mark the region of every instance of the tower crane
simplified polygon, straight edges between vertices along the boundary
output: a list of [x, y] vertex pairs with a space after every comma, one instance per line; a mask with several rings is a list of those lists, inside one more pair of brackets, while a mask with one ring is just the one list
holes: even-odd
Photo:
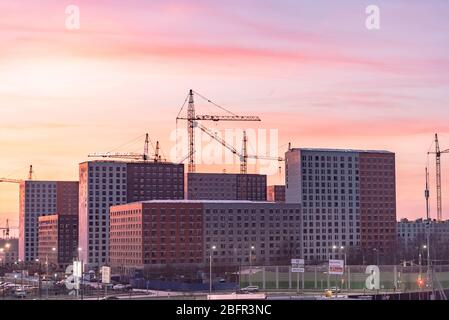
[[[18, 227], [10, 227], [9, 225], [9, 221], [7, 218], [6, 222], [6, 226], [4, 227], [0, 227], [0, 231], [1, 229], [3, 233], [3, 238], [8, 239], [9, 239], [10, 233], [10, 229], [18, 229]], [[21, 179], [1, 178], [0, 179], [0, 183], [12, 183], [21, 184], [25, 180]], [[34, 174], [33, 167], [31, 164], [29, 167], [28, 178], [28, 180], [33, 180]]]
[[449, 149], [443, 150], [445, 151], [440, 151], [439, 143], [437, 134], [435, 134], [435, 151], [433, 152], [428, 152], [428, 154], [435, 154], [436, 158], [436, 180], [437, 202], [437, 221], [442, 221], [442, 202], [441, 181], [441, 155], [445, 153], [449, 153]]
[[[213, 102], [209, 99], [195, 92], [191, 89], [182, 107], [177, 116], [176, 121], [181, 120], [187, 120], [187, 126], [189, 146], [189, 151], [188, 155], [189, 161], [188, 168], [188, 172], [192, 173], [196, 171], [195, 156], [195, 133], [194, 135], [195, 123], [197, 121], [215, 121], [213, 122], [222, 121], [261, 121], [258, 116], [243, 116], [237, 115], [222, 107]], [[224, 111], [230, 115], [197, 115], [195, 111], [194, 94], [195, 94], [213, 105]], [[180, 116], [181, 113], [188, 100], [187, 117]]]
[[[25, 180], [21, 179], [17, 179], [5, 178], [0, 178], [0, 184], [1, 182], [8, 183], [15, 183], [19, 184], [23, 182]], [[28, 180], [33, 180], [34, 174], [33, 167], [31, 164], [29, 167], [28, 178]]]
[[256, 155], [248, 155], [247, 148], [248, 139], [247, 138], [246, 131], [243, 131], [243, 139], [242, 152], [240, 152], [233, 146], [220, 137], [219, 138], [218, 134], [209, 129], [198, 122], [194, 120], [194, 127], [198, 127], [202, 131], [221, 144], [233, 153], [233, 154], [238, 156], [240, 160], [240, 174], [247, 174], [247, 165], [248, 159], [268, 160], [281, 161], [286, 161], [281, 157], [260, 156]]
[[150, 160], [149, 152], [149, 148], [150, 140], [148, 132], [145, 136], [144, 150], [142, 154], [140, 153], [129, 152], [127, 153], [112, 152], [100, 153], [92, 153], [88, 155], [88, 157], [103, 158], [116, 158], [120, 159], [139, 160], [148, 161], [152, 160], [154, 162], [160, 162], [165, 161], [160, 154], [160, 145], [158, 140], [156, 144], [155, 153], [154, 157]]
[[18, 229], [18, 227], [10, 227], [9, 224], [9, 219], [6, 219], [6, 226], [4, 227], [0, 227], [0, 231], [1, 229], [3, 233], [3, 238], [8, 240], [10, 236], [10, 229]]

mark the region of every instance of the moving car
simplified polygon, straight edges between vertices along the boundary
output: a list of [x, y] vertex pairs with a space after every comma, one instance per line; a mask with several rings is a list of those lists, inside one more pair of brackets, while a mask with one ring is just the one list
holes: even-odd
[[257, 286], [249, 286], [241, 289], [242, 291], [251, 292], [257, 292], [259, 291], [259, 287]]
[[333, 286], [333, 287], [328, 288], [330, 289], [325, 289], [325, 291], [329, 291], [333, 293], [340, 293], [341, 291], [341, 289], [337, 287]]
[[126, 289], [126, 286], [122, 284], [117, 284], [113, 286], [113, 290], [122, 290]]

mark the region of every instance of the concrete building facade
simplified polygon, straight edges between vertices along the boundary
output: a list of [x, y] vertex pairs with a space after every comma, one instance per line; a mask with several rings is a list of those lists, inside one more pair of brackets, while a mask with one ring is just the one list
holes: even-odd
[[[303, 255], [306, 260], [319, 261], [324, 261], [330, 258], [343, 258], [345, 253], [355, 255], [356, 250], [365, 259], [369, 259], [375, 256], [380, 256], [385, 259], [392, 256], [396, 245], [396, 202], [395, 179], [395, 154], [387, 151], [344, 150], [332, 149], [302, 149], [290, 149], [286, 154], [286, 203], [301, 203], [303, 214], [303, 230], [304, 250]], [[333, 246], [344, 249], [333, 250]]]
[[[291, 258], [298, 257], [301, 251], [301, 212], [299, 204], [278, 204], [266, 202], [197, 200], [169, 201], [156, 200], [120, 205], [111, 208], [110, 250], [110, 262], [114, 272], [131, 275], [134, 270], [152, 266], [159, 267], [164, 265], [179, 266], [192, 266], [203, 267], [208, 265], [210, 255], [213, 255], [213, 262], [221, 266], [231, 266], [248, 265], [251, 256], [253, 265], [282, 264], [289, 263]], [[210, 249], [215, 246], [215, 250]]]
[[444, 221], [440, 221], [425, 219], [407, 220], [409, 219], [401, 219], [397, 224], [397, 235], [400, 249], [406, 252], [410, 252], [414, 251], [415, 255], [422, 251], [424, 245], [427, 245], [427, 232], [430, 232], [430, 237], [429, 242], [431, 246], [431, 252], [434, 254], [445, 250], [447, 251], [445, 255], [449, 254], [449, 249], [447, 245], [449, 242], [449, 220]]
[[238, 174], [216, 173], [188, 173], [187, 179], [187, 198], [190, 200], [237, 200], [260, 201], [266, 201], [267, 197], [267, 193], [266, 189], [267, 183], [267, 179], [266, 175], [252, 174]]
[[33, 261], [38, 258], [38, 220], [40, 216], [50, 215], [59, 212], [78, 214], [78, 182], [74, 181], [40, 181], [28, 180], [20, 183], [20, 202], [19, 225], [19, 259], [23, 261]]
[[84, 262], [93, 267], [100, 267], [108, 263], [109, 257], [109, 208], [116, 205], [138, 201], [156, 199], [184, 199], [184, 165], [163, 162], [157, 163], [145, 161], [133, 162], [109, 161], [88, 161], [80, 164], [80, 190], [79, 213], [79, 245], [81, 249], [80, 257]]
[[72, 263], [74, 259], [78, 257], [78, 216], [74, 215], [54, 214], [56, 215], [43, 216], [39, 217], [39, 260], [42, 261], [48, 262], [59, 269], [65, 269], [68, 265]]
[[285, 185], [272, 185], [267, 187], [267, 201], [274, 202], [285, 202]]

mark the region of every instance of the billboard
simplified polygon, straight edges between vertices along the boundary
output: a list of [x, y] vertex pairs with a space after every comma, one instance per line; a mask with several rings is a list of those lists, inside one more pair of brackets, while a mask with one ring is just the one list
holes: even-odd
[[329, 260], [329, 274], [339, 275], [343, 275], [344, 273], [344, 260]]
[[80, 261], [73, 261], [73, 276], [78, 277], [76, 278], [81, 278], [82, 276], [82, 262]]
[[305, 267], [304, 259], [291, 259], [291, 272], [299, 272], [303, 273], [305, 272], [304, 265]]
[[102, 283], [109, 284], [111, 279], [110, 273], [110, 269], [112, 268], [105, 266], [104, 265], [101, 269], [102, 277]]

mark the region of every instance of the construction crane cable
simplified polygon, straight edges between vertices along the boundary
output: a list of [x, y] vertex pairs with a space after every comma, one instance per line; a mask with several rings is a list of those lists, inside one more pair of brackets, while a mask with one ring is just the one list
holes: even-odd
[[186, 104], [187, 103], [189, 98], [189, 93], [186, 97], [186, 98], [181, 108], [178, 113], [177, 117], [176, 118], [177, 121], [179, 117]]
[[176, 118], [175, 135], [175, 147], [176, 161], [178, 162], [178, 133], [178, 117]]
[[29, 165], [25, 166], [24, 167], [17, 170], [11, 172], [5, 176], [3, 177], [6, 178], [11, 178], [11, 176], [12, 176], [19, 172], [19, 171], [23, 171], [25, 168], [29, 168]]
[[233, 116], [237, 116], [238, 115], [234, 113], [219, 105], [207, 98], [195, 91], [193, 91], [194, 93], [209, 103], [226, 112], [233, 115]]
[[135, 143], [139, 140], [146, 135], [140, 135], [140, 136], [125, 143], [117, 147], [116, 147], [106, 153], [111, 153], [125, 146], [129, 145], [133, 143]]

